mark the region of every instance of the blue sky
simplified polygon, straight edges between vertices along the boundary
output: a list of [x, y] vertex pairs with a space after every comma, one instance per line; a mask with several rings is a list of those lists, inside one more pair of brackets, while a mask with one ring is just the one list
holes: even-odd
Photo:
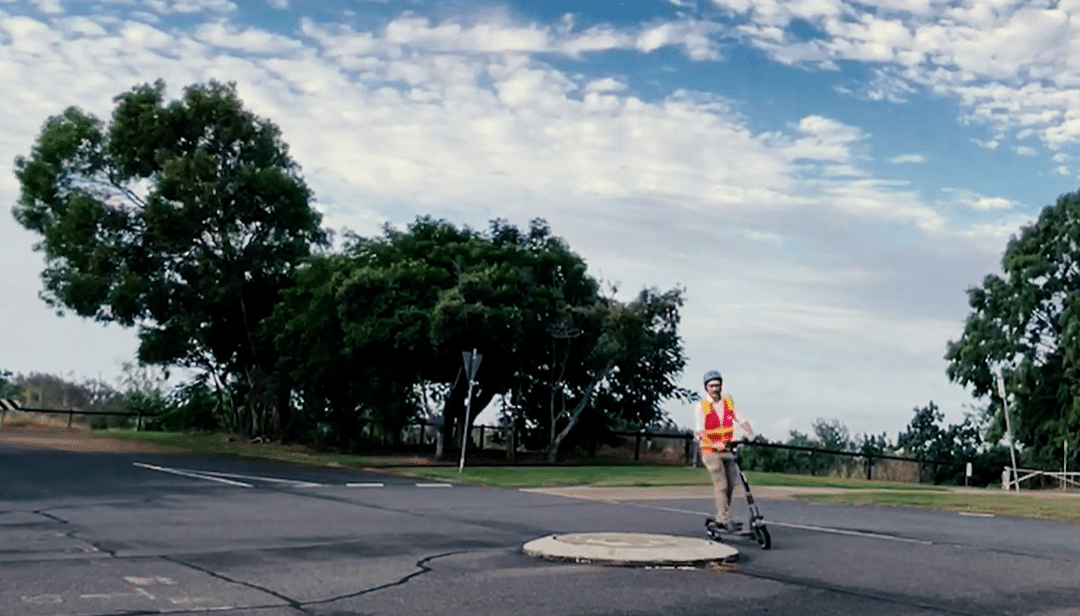
[[[0, 0], [0, 131], [0, 202], [13, 205], [19, 196], [11, 161], [28, 150], [45, 119], [72, 104], [107, 118], [115, 94], [162, 77], [175, 97], [183, 86], [213, 78], [235, 82], [248, 107], [279, 124], [313, 191], [327, 227], [368, 234], [426, 213], [480, 228], [496, 216], [521, 225], [541, 216], [587, 260], [594, 275], [619, 284], [625, 300], [643, 286], [688, 288], [682, 326], [689, 363], [683, 384], [697, 390], [702, 372], [718, 367], [741, 409], [768, 438], [784, 439], [791, 428], [806, 432], [815, 418], [841, 419], [853, 432], [895, 434], [909, 422], [913, 408], [935, 399], [951, 422], [961, 422], [970, 396], [945, 378], [944, 345], [962, 333], [967, 289], [997, 270], [1005, 243], [1060, 195], [1077, 189], [1080, 151], [1080, 1], [930, 0], [657, 0], [650, 2], [394, 2], [263, 0]], [[114, 379], [135, 350], [134, 332], [55, 315], [37, 298], [42, 257], [31, 249], [36, 238], [0, 215], [0, 312], [7, 327], [0, 348], [0, 368]], [[674, 402], [667, 407], [678, 424], [691, 425], [690, 407]]]

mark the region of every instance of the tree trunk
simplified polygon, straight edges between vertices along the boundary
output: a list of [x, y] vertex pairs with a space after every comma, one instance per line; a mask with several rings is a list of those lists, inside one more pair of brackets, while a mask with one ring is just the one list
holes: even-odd
[[562, 442], [576, 424], [587, 405], [593, 394], [597, 385], [612, 373], [613, 366], [609, 365], [594, 378], [586, 389], [581, 399], [571, 412], [567, 425], [557, 434], [555, 438], [549, 445], [547, 455], [547, 461], [553, 463], [557, 461], [559, 447]]
[[441, 431], [442, 440], [441, 448], [437, 447], [436, 458], [443, 461], [451, 459], [456, 450], [455, 439], [456, 425], [459, 419], [464, 413], [464, 399], [467, 394], [467, 383], [459, 380], [454, 386], [446, 398], [443, 409], [443, 423]]
[[468, 393], [468, 383], [462, 380], [451, 392], [444, 405], [443, 416], [443, 427], [441, 431], [443, 441], [441, 449], [437, 447], [436, 458], [440, 460], [449, 460], [456, 454], [460, 455], [460, 448], [463, 436], [463, 430], [467, 430], [475, 418], [490, 402], [494, 396], [494, 392], [489, 392], [481, 388], [477, 394], [475, 386], [470, 416], [465, 419], [466, 405], [466, 397]]

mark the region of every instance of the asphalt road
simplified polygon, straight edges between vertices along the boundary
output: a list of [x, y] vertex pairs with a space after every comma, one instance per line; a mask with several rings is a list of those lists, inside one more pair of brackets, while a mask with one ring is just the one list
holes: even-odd
[[518, 616], [780, 614], [821, 616], [831, 614], [917, 615], [1080, 614], [1080, 526], [1064, 523], [895, 508], [855, 507], [760, 499], [775, 545], [766, 552], [747, 540], [734, 543], [743, 553], [738, 563], [715, 569], [636, 569], [545, 562], [522, 554], [521, 546], [531, 539], [559, 532], [621, 531], [703, 536], [702, 521], [711, 504], [705, 499], [597, 502], [506, 489], [425, 483], [398, 476], [220, 457], [148, 454], [93, 454], [38, 450], [0, 443], [0, 614], [11, 616], [213, 613], [262, 616], [461, 615], [511, 614]]

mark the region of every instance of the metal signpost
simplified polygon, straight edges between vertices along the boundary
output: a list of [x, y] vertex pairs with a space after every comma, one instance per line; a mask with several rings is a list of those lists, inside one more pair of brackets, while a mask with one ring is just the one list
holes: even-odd
[[462, 353], [466, 375], [468, 379], [468, 392], [467, 397], [466, 412], [462, 426], [462, 443], [459, 467], [459, 473], [463, 471], [465, 462], [466, 446], [468, 440], [471, 412], [471, 405], [474, 380], [482, 359], [482, 355], [478, 354], [475, 347], [471, 353], [467, 352]]
[[1015, 453], [1015, 443], [1013, 434], [1011, 429], [1011, 425], [1006, 398], [1005, 386], [1001, 367], [997, 367], [998, 386], [999, 394], [1002, 400], [1003, 407], [1003, 411], [1005, 415], [1006, 429], [1008, 434], [1012, 467], [1011, 472], [1010, 483], [1013, 483], [1017, 492], [1019, 492], [1019, 487], [1018, 472]]

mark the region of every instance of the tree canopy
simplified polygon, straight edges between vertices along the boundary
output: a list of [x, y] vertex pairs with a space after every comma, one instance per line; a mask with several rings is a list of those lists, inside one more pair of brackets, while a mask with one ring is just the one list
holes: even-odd
[[[419, 217], [403, 231], [387, 226], [380, 237], [352, 237], [342, 254], [314, 257], [296, 272], [296, 281], [269, 322], [286, 372], [298, 383], [305, 411], [312, 421], [355, 433], [359, 423], [373, 423], [393, 435], [421, 409], [424, 391], [435, 394], [441, 407], [442, 435], [447, 451], [453, 448], [457, 435], [496, 396], [504, 396], [520, 421], [545, 432], [552, 456], [587, 407], [598, 405], [616, 415], [653, 419], [662, 399], [683, 393], [674, 383], [685, 362], [676, 329], [682, 292], [645, 292], [627, 306], [600, 294], [600, 285], [587, 274], [585, 263], [540, 220], [533, 220], [525, 231], [497, 219], [485, 233], [427, 217]], [[465, 418], [467, 383], [462, 371], [461, 353], [476, 348], [484, 357], [471, 407], [474, 415]]]
[[[290, 285], [294, 267], [327, 238], [310, 203], [312, 196], [275, 125], [245, 109], [233, 85], [214, 82], [186, 87], [180, 99], [166, 103], [164, 82], [140, 86], [117, 96], [111, 120], [108, 124], [73, 106], [47, 120], [29, 156], [14, 161], [22, 195], [12, 213], [22, 226], [42, 236], [36, 247], [45, 257], [43, 300], [52, 307], [104, 322], [138, 327], [140, 361], [197, 368], [221, 384], [244, 383], [249, 392], [260, 388], [275, 363], [271, 345], [258, 337], [261, 321], [270, 314], [281, 290]], [[249, 416], [258, 424], [257, 412], [247, 395]]]
[[[691, 396], [676, 384], [685, 363], [678, 327], [683, 291], [646, 289], [626, 303], [604, 294], [580, 257], [539, 218], [523, 230], [499, 219], [482, 232], [421, 215], [404, 230], [387, 225], [377, 237], [346, 236], [343, 248], [333, 251], [311, 203], [312, 196], [276, 125], [246, 110], [233, 85], [213, 81], [186, 87], [178, 100], [167, 101], [163, 81], [120, 94], [108, 123], [73, 106], [47, 120], [29, 154], [14, 161], [22, 195], [12, 213], [21, 225], [42, 237], [35, 248], [45, 254], [42, 299], [58, 311], [138, 329], [140, 364], [194, 368], [198, 375], [170, 401], [159, 391], [136, 391], [133, 402], [171, 407], [162, 426], [190, 420], [254, 434], [296, 435], [341, 445], [355, 445], [362, 432], [396, 442], [411, 419], [429, 414], [442, 425], [442, 442], [448, 450], [480, 411], [499, 395], [516, 426], [543, 439], [552, 458], [584, 416], [592, 428], [615, 422], [646, 425], [658, 419], [663, 398]], [[470, 402], [461, 364], [461, 352], [476, 349], [485, 356]]]
[[1080, 440], [1080, 307], [1080, 193], [1068, 193], [1042, 211], [1037, 221], [1009, 240], [1002, 259], [1003, 276], [987, 275], [981, 286], [967, 290], [971, 311], [960, 340], [948, 342], [945, 358], [949, 362], [947, 373], [951, 381], [970, 387], [974, 397], [990, 399], [986, 410], [990, 425], [988, 439], [996, 442], [1004, 432], [1002, 404], [995, 385], [994, 368], [1003, 366], [1014, 437], [1026, 449], [1025, 454], [1031, 463], [1047, 464], [1061, 461], [1062, 442], [1068, 440], [1070, 451], [1076, 451]]

